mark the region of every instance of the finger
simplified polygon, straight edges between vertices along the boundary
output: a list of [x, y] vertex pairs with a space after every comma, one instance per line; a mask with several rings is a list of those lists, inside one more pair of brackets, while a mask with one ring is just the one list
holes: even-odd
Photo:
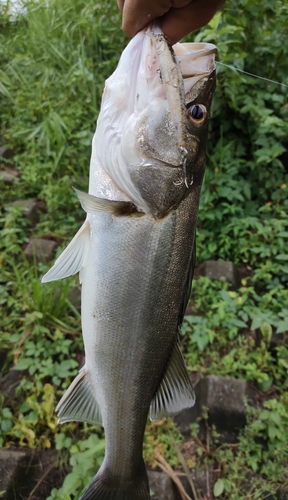
[[118, 0], [118, 4], [121, 11], [123, 9], [122, 29], [130, 36], [133, 36], [150, 22], [168, 12], [171, 7], [176, 4], [180, 7], [187, 5], [190, 0], [150, 0]]
[[117, 0], [118, 6], [120, 11], [123, 12], [124, 0]]
[[173, 44], [177, 42], [193, 31], [207, 24], [225, 1], [226, 0], [194, 0], [181, 9], [175, 8], [170, 9], [163, 17], [161, 24], [164, 33]]

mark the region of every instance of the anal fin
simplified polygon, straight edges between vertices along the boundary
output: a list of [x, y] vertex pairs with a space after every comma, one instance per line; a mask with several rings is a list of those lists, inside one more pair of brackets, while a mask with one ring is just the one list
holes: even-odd
[[56, 408], [57, 414], [58, 412], [59, 424], [71, 421], [81, 421], [93, 424], [98, 424], [102, 425], [102, 419], [100, 407], [97, 402], [84, 366], [69, 387], [61, 399]]
[[194, 405], [195, 401], [195, 393], [190, 381], [188, 372], [178, 342], [175, 342], [166, 370], [155, 395], [151, 402], [150, 411], [150, 417], [151, 421], [156, 421], [169, 416], [173, 416], [181, 411]]

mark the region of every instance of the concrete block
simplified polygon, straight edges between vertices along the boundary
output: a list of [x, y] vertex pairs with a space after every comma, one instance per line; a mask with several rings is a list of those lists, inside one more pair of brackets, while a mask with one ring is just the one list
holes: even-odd
[[40, 451], [34, 451], [33, 456], [33, 460], [29, 472], [29, 496], [31, 496], [31, 500], [43, 500], [50, 496], [51, 488], [61, 488], [65, 476], [65, 472], [61, 466], [59, 466], [59, 454], [56, 450], [48, 449]]
[[41, 212], [45, 212], [46, 210], [45, 204], [42, 202], [35, 200], [31, 199], [33, 200], [18, 200], [8, 205], [13, 206], [17, 206], [22, 207], [23, 211], [23, 216], [27, 218], [31, 223], [32, 226], [35, 226], [39, 221], [39, 213]]
[[42, 500], [48, 497], [53, 487], [59, 488], [64, 480], [65, 472], [59, 467], [58, 458], [58, 452], [55, 450], [49, 450], [35, 451], [24, 449], [2, 449], [0, 452], [0, 492], [6, 491], [0, 499], [7, 500], [17, 500], [26, 499], [31, 496], [31, 500]]
[[31, 453], [28, 451], [4, 449], [0, 449], [0, 492], [4, 491], [3, 500], [14, 500], [20, 498], [25, 498], [27, 479], [31, 462]]
[[197, 271], [197, 275], [205, 276], [212, 280], [227, 281], [231, 283], [235, 289], [240, 287], [241, 283], [238, 271], [236, 267], [233, 262], [227, 261], [222, 261], [210, 260], [204, 262], [198, 266]]
[[[179, 490], [168, 474], [164, 472], [154, 471], [148, 471], [148, 474], [150, 489], [153, 493], [152, 500], [181, 500], [181, 496]], [[213, 466], [211, 465], [204, 469], [194, 470], [190, 471], [192, 479], [196, 492], [202, 497], [210, 498], [213, 490]], [[194, 500], [194, 497], [187, 477], [185, 473], [176, 471], [176, 475], [182, 484], [186, 493]]]
[[174, 418], [176, 422], [180, 427], [181, 432], [185, 435], [189, 434], [190, 430], [190, 425], [195, 422], [197, 418], [201, 416], [203, 406], [208, 407], [208, 419], [209, 425], [215, 425], [218, 432], [230, 433], [235, 431], [245, 425], [246, 421], [244, 398], [247, 393], [247, 385], [245, 380], [210, 375], [200, 380], [195, 389], [196, 397], [196, 402], [194, 407], [184, 411]]
[[52, 260], [55, 251], [57, 247], [57, 241], [40, 238], [34, 238], [29, 241], [25, 249], [24, 253], [27, 258], [32, 261], [35, 256], [37, 262], [47, 262]]

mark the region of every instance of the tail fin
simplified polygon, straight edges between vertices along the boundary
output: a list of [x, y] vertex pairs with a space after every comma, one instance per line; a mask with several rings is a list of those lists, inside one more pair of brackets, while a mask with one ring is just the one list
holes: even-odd
[[93, 480], [87, 489], [81, 497], [80, 500], [150, 500], [149, 486], [147, 474], [145, 467], [144, 467], [140, 477], [139, 475], [132, 481], [127, 482], [126, 484], [117, 478], [116, 481], [105, 468], [101, 467]]

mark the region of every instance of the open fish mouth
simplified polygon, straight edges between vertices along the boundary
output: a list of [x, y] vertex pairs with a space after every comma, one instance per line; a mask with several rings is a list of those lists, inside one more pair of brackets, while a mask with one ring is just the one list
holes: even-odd
[[[152, 26], [148, 30], [138, 33], [123, 52], [118, 68], [106, 82], [102, 105], [92, 146], [92, 161], [96, 168], [90, 171], [90, 184], [89, 191], [97, 196], [118, 200], [131, 200], [140, 209], [146, 213], [153, 213], [135, 183], [135, 172], [141, 169], [166, 170], [169, 166], [174, 172], [171, 181], [171, 187], [180, 183], [187, 189], [192, 180], [200, 176], [202, 167], [198, 166], [197, 159], [201, 153], [199, 146], [207, 132], [210, 104], [215, 85], [215, 57], [216, 47], [209, 43], [191, 43], [169, 46], [164, 36]], [[167, 187], [166, 181], [163, 177], [163, 190]], [[161, 213], [165, 212], [165, 207], [161, 207]], [[192, 163], [194, 172], [190, 172]]]

